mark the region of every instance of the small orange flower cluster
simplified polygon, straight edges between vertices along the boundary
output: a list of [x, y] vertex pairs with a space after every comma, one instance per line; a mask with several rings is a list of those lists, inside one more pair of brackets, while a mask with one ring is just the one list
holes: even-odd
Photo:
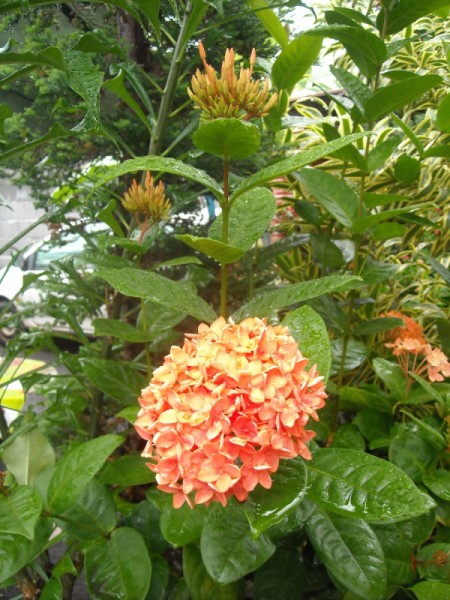
[[147, 171], [145, 182], [145, 188], [134, 179], [128, 191], [124, 193], [122, 204], [125, 210], [132, 214], [141, 232], [139, 242], [141, 242], [147, 230], [154, 224], [168, 219], [171, 207], [170, 200], [165, 197], [164, 190], [164, 185], [161, 180], [156, 187], [151, 173]]
[[129, 189], [124, 195], [122, 202], [125, 209], [129, 212], [133, 214], [137, 213], [148, 216], [154, 222], [158, 222], [167, 218], [171, 207], [170, 201], [164, 196], [164, 185], [161, 180], [156, 187], [151, 173], [147, 171], [145, 182], [145, 189], [134, 179]]
[[439, 348], [434, 348], [428, 343], [424, 337], [422, 327], [417, 322], [397, 311], [390, 311], [385, 316], [400, 318], [404, 321], [405, 326], [393, 328], [388, 336], [389, 342], [385, 344], [386, 347], [391, 348], [408, 380], [410, 371], [419, 375], [426, 374], [431, 382], [439, 382], [450, 376], [450, 363], [444, 353]]
[[271, 487], [271, 474], [277, 470], [280, 458], [291, 458], [299, 455], [308, 460], [311, 456], [306, 444], [315, 434], [304, 429], [309, 418], [318, 419], [316, 411], [324, 405], [326, 396], [324, 383], [313, 365], [309, 371], [304, 368], [309, 360], [303, 357], [286, 327], [267, 325], [265, 320], [250, 317], [239, 324], [228, 323], [221, 317], [209, 326], [201, 323], [196, 334], [186, 334], [183, 347], [173, 346], [163, 365], [156, 369], [148, 387], [143, 390], [140, 400], [141, 408], [135, 426], [138, 432], [147, 442], [143, 455], [152, 461], [147, 466], [155, 472], [159, 489], [173, 494], [174, 508], [180, 507], [185, 501], [191, 506], [217, 500], [225, 506], [231, 495], [243, 502], [258, 483], [267, 489]]
[[191, 81], [192, 90], [188, 88], [187, 93], [203, 112], [202, 119], [227, 118], [240, 118], [247, 120], [267, 115], [269, 111], [277, 102], [277, 94], [268, 97], [268, 90], [269, 83], [266, 79], [261, 89], [259, 80], [252, 80], [253, 69], [256, 59], [256, 53], [253, 48], [250, 59], [250, 69], [241, 68], [238, 78], [235, 72], [235, 57], [233, 49], [227, 49], [221, 70], [221, 78], [218, 78], [215, 69], [207, 63], [205, 50], [203, 44], [199, 42], [199, 53], [205, 68], [205, 74], [197, 70]]

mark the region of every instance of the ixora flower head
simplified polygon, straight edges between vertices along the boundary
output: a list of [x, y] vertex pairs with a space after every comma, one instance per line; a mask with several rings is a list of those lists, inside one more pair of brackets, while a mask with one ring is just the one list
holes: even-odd
[[315, 432], [304, 430], [309, 418], [318, 419], [316, 411], [324, 406], [326, 396], [324, 383], [314, 366], [306, 370], [308, 359], [304, 358], [286, 327], [267, 325], [265, 320], [250, 317], [237, 325], [220, 318], [210, 325], [200, 324], [197, 334], [186, 334], [183, 347], [173, 346], [163, 365], [156, 369], [149, 386], [142, 391], [141, 408], [135, 426], [138, 432], [147, 442], [142, 456], [149, 458], [148, 467], [155, 472], [159, 489], [173, 494], [173, 504], [177, 509], [186, 501], [190, 506], [217, 501], [225, 505], [232, 495], [242, 502], [259, 483], [265, 488], [271, 488], [271, 474], [277, 470], [280, 458], [311, 457], [306, 445]]
[[192, 78], [191, 83], [192, 89], [188, 88], [188, 93], [199, 109], [203, 110], [202, 116], [203, 120], [218, 118], [240, 118], [244, 120], [265, 116], [277, 101], [277, 94], [269, 95], [268, 88], [270, 83], [266, 79], [263, 84], [258, 80], [252, 80], [253, 69], [256, 59], [256, 53], [253, 48], [250, 58], [250, 68], [240, 68], [239, 78], [235, 72], [235, 55], [233, 49], [227, 49], [222, 65], [220, 79], [213, 67], [207, 63], [205, 49], [200, 41], [199, 46], [199, 53], [205, 68], [205, 73], [201, 73], [198, 69]]
[[170, 202], [165, 196], [163, 183], [161, 179], [156, 187], [154, 183], [153, 177], [149, 171], [147, 171], [145, 182], [145, 188], [134, 179], [131, 186], [125, 194], [122, 203], [123, 207], [129, 212], [135, 215], [139, 214], [150, 219], [154, 222], [158, 222], [167, 219], [171, 206]]
[[432, 347], [427, 341], [424, 336], [423, 330], [420, 324], [410, 317], [408, 317], [397, 311], [390, 311], [385, 316], [401, 318], [404, 322], [404, 326], [397, 327], [388, 332], [387, 337], [388, 341], [385, 346], [391, 349], [403, 371], [407, 380], [410, 381], [410, 372], [427, 376], [431, 382], [436, 382], [443, 381], [445, 377], [450, 377], [450, 363], [447, 357], [440, 349]]

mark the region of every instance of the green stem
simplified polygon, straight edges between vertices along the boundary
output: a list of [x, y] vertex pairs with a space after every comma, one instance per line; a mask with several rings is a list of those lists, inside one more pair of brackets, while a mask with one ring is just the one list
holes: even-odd
[[181, 70], [184, 54], [189, 37], [187, 34], [191, 25], [190, 20], [191, 13], [193, 9], [193, 4], [191, 1], [187, 3], [186, 9], [175, 47], [171, 64], [165, 87], [162, 96], [158, 115], [150, 142], [148, 154], [153, 155], [157, 155], [161, 152], [162, 140], [167, 124]]
[[[224, 199], [222, 205], [222, 242], [226, 244], [228, 243], [229, 214], [230, 207], [229, 202], [229, 160], [226, 155], [224, 158]], [[228, 272], [226, 264], [222, 263], [221, 266], [221, 316], [226, 319], [227, 317], [227, 304], [228, 282]]]

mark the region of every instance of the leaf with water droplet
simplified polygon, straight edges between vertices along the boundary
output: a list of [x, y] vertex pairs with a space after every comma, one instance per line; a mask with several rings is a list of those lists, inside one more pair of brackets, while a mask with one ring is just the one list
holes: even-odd
[[267, 529], [278, 522], [291, 513], [302, 500], [306, 492], [307, 478], [307, 472], [303, 459], [297, 458], [281, 460], [278, 470], [272, 476], [272, 487], [268, 490], [258, 486], [249, 496], [248, 500], [241, 505], [248, 519], [253, 536], [257, 538]]

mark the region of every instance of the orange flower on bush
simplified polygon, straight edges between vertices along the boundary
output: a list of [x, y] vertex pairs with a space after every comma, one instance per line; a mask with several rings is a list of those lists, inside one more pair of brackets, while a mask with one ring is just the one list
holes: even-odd
[[269, 81], [265, 80], [261, 88], [261, 81], [252, 79], [253, 69], [256, 59], [255, 49], [251, 52], [249, 69], [241, 68], [238, 77], [235, 72], [235, 55], [233, 49], [227, 49], [221, 69], [221, 77], [217, 76], [215, 69], [207, 63], [205, 50], [201, 41], [199, 47], [199, 53], [205, 69], [204, 74], [198, 68], [190, 83], [192, 88], [187, 89], [188, 94], [202, 112], [202, 119], [227, 118], [241, 118], [246, 121], [258, 117], [266, 116], [277, 101], [277, 94], [269, 95]]
[[176, 508], [187, 502], [190, 506], [217, 501], [225, 505], [232, 495], [242, 502], [258, 484], [271, 488], [271, 474], [277, 470], [280, 458], [311, 457], [306, 445], [315, 432], [304, 430], [309, 418], [318, 419], [316, 411], [324, 405], [326, 396], [324, 383], [314, 367], [306, 369], [308, 359], [304, 358], [286, 327], [267, 325], [265, 320], [249, 318], [236, 325], [219, 317], [211, 326], [200, 324], [197, 334], [186, 334], [183, 347], [173, 346], [163, 365], [156, 369], [148, 387], [143, 390], [140, 400], [141, 408], [135, 426], [138, 432], [147, 442], [142, 456], [150, 458], [149, 468], [155, 472], [159, 489], [174, 494], [173, 503]]
[[393, 354], [397, 359], [408, 381], [410, 381], [409, 372], [415, 373], [419, 375], [426, 375], [431, 382], [443, 381], [445, 377], [450, 377], [450, 363], [447, 357], [440, 349], [434, 348], [428, 343], [423, 334], [423, 330], [420, 324], [399, 312], [395, 311], [391, 311], [385, 316], [401, 318], [406, 325], [392, 329], [387, 336], [390, 341], [384, 345], [392, 350]]

